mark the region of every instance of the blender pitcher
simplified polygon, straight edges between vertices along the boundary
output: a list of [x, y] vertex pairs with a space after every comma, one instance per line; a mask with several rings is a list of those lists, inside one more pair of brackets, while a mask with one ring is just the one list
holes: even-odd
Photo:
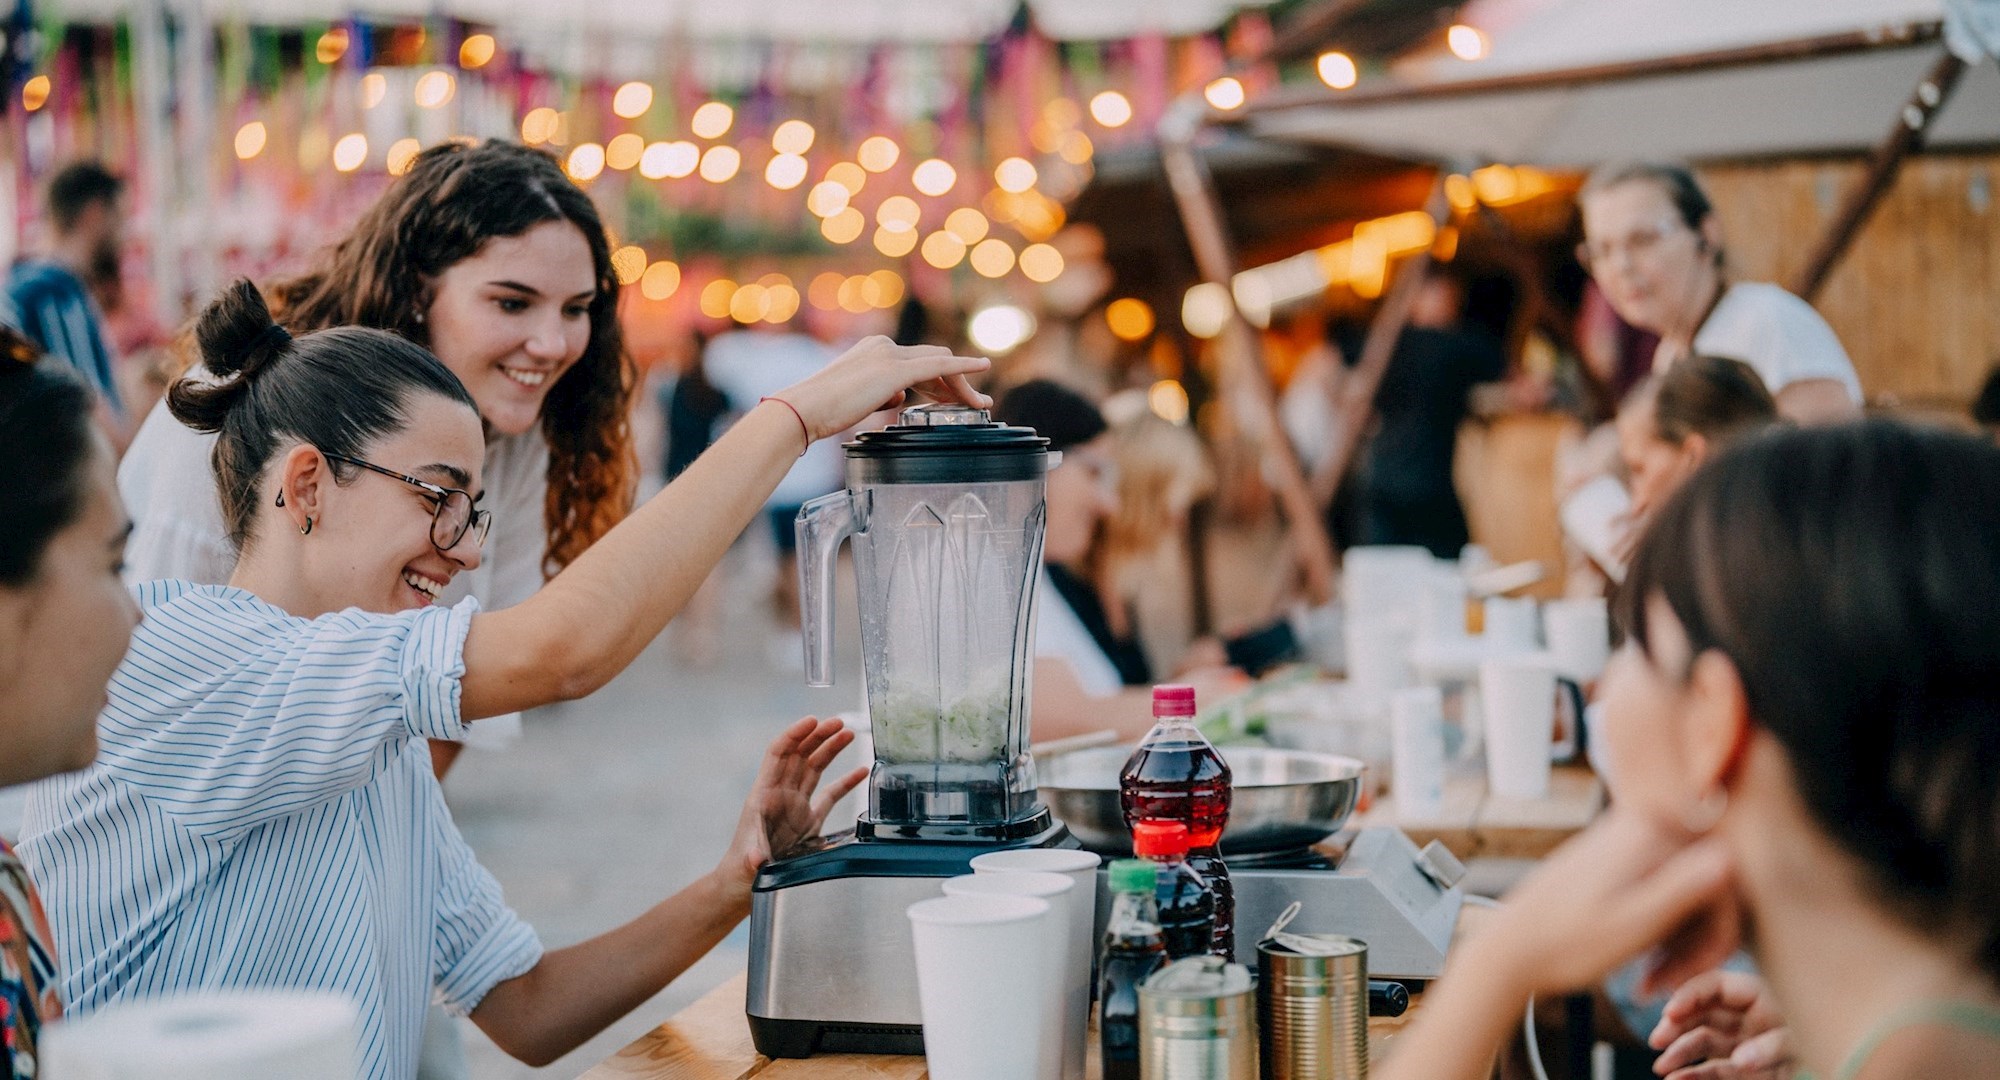
[[886, 836], [995, 835], [1038, 811], [1033, 763], [1027, 748], [1034, 609], [1044, 534], [1045, 474], [1058, 457], [1032, 429], [992, 423], [987, 412], [952, 403], [903, 409], [896, 425], [846, 444], [848, 489], [814, 500], [802, 508], [796, 524], [808, 685], [831, 686], [834, 601], [832, 576], [839, 544], [850, 539], [857, 579], [863, 654], [875, 755], [863, 833]]

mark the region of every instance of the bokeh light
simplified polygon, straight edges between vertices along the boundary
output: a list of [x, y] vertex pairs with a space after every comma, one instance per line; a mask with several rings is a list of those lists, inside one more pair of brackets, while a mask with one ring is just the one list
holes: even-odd
[[350, 133], [337, 141], [332, 150], [332, 163], [339, 172], [353, 172], [360, 168], [367, 158], [368, 144], [365, 136], [360, 133]]
[[702, 154], [699, 171], [703, 179], [713, 183], [723, 183], [733, 178], [741, 167], [741, 154], [734, 147], [726, 145], [714, 145]]
[[882, 173], [893, 167], [900, 158], [900, 148], [893, 140], [885, 136], [876, 135], [865, 139], [860, 145], [857, 151], [857, 159], [862, 167], [871, 172]]
[[682, 278], [680, 267], [672, 261], [662, 260], [648, 265], [639, 280], [640, 293], [648, 300], [661, 301], [669, 299], [679, 288]]
[[696, 109], [690, 121], [690, 129], [696, 136], [706, 139], [719, 138], [729, 130], [734, 121], [734, 110], [728, 105], [721, 102], [710, 101]]
[[1211, 106], [1221, 111], [1231, 111], [1241, 107], [1247, 99], [1247, 94], [1241, 82], [1237, 78], [1225, 76], [1210, 82], [1204, 90], [1204, 97]]
[[467, 70], [475, 70], [483, 67], [493, 59], [497, 52], [497, 43], [494, 37], [488, 34], [480, 33], [467, 37], [461, 44], [459, 51], [459, 62], [461, 67]]
[[633, 119], [642, 115], [651, 107], [654, 97], [654, 90], [652, 86], [642, 81], [633, 81], [622, 84], [614, 93], [611, 109], [617, 116], [628, 119]]
[[1133, 107], [1124, 94], [1114, 90], [1106, 90], [1094, 96], [1090, 103], [1090, 111], [1093, 118], [1101, 125], [1107, 128], [1118, 128], [1129, 122], [1133, 116]]
[[239, 159], [247, 161], [256, 157], [264, 150], [268, 140], [268, 130], [262, 121], [250, 121], [240, 127], [234, 138], [234, 150]]

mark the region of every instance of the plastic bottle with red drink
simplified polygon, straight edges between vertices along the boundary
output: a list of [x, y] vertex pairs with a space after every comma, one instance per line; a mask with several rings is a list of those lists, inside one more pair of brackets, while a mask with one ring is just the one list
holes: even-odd
[[1193, 723], [1196, 709], [1194, 688], [1183, 685], [1155, 686], [1152, 704], [1156, 723], [1125, 763], [1120, 776], [1121, 806], [1128, 829], [1142, 822], [1179, 822], [1188, 829], [1188, 863], [1207, 884], [1213, 896], [1214, 926], [1209, 952], [1232, 960], [1235, 952], [1233, 888], [1218, 848], [1231, 803], [1231, 772], [1224, 758]]
[[1169, 960], [1207, 954], [1212, 947], [1214, 928], [1214, 896], [1208, 885], [1187, 862], [1189, 844], [1187, 828], [1181, 822], [1141, 821], [1133, 826], [1135, 855], [1157, 864], [1156, 907]]

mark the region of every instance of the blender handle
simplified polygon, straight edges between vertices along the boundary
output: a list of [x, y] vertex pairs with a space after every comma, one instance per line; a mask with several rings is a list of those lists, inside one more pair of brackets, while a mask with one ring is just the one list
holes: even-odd
[[835, 594], [833, 575], [839, 545], [853, 533], [855, 521], [851, 494], [845, 489], [811, 500], [802, 507], [795, 521], [806, 681], [812, 688], [833, 686], [832, 663]]

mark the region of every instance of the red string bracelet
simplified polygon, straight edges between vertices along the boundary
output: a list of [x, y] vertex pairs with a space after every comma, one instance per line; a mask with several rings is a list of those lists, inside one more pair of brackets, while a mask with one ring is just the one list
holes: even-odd
[[812, 440], [810, 430], [798, 409], [788, 401], [780, 397], [774, 396], [767, 396], [759, 398], [759, 403], [768, 402], [777, 402], [790, 410], [799, 423], [805, 440], [805, 448], [801, 450], [799, 457], [802, 457], [811, 444]]

